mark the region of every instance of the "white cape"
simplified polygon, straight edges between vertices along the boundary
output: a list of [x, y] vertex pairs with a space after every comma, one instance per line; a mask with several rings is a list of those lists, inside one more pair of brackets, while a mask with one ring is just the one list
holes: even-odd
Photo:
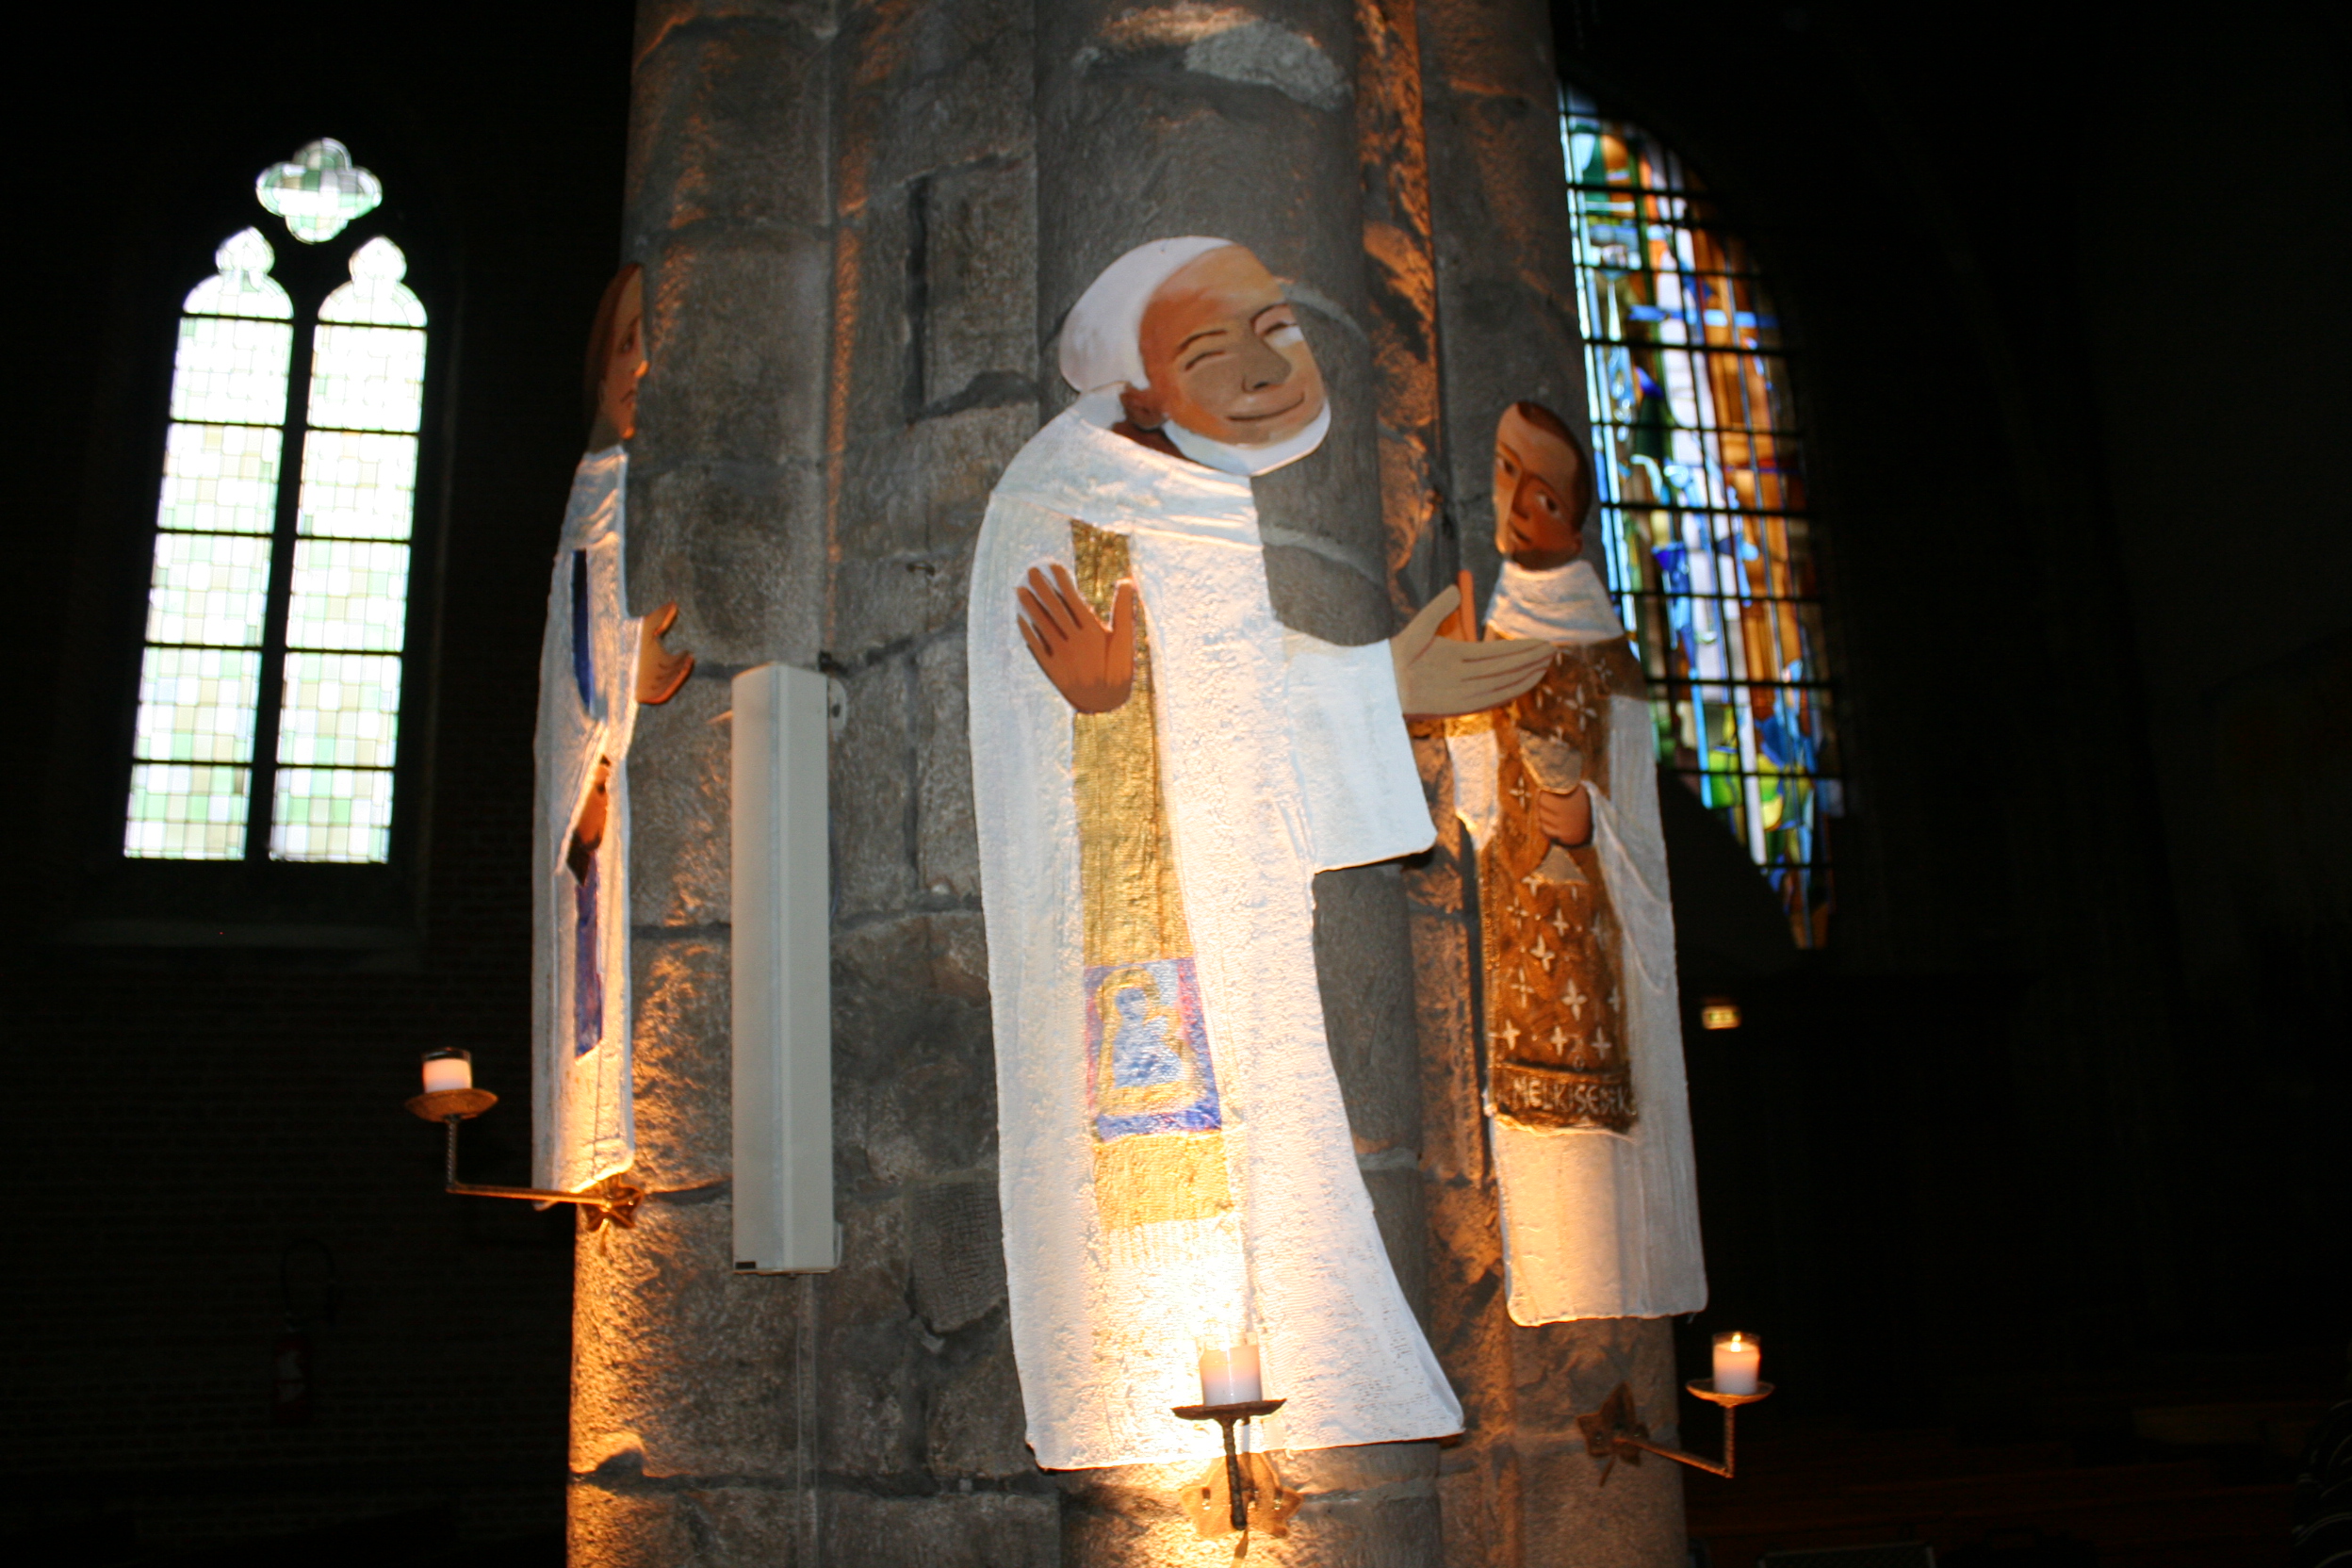
[[[1314, 874], [1418, 851], [1433, 840], [1384, 644], [1341, 648], [1283, 629], [1273, 617], [1250, 482], [1157, 453], [1110, 432], [1117, 398], [1095, 393], [1053, 421], [1016, 457], [994, 491], [975, 550], [969, 625], [972, 755], [995, 1027], [1003, 1206], [1011, 1324], [1032, 1447], [1046, 1469], [1196, 1459], [1220, 1451], [1217, 1429], [1176, 1420], [1169, 1407], [1200, 1400], [1196, 1343], [1260, 1333], [1266, 1396], [1289, 1401], [1269, 1425], [1273, 1446], [1298, 1448], [1427, 1438], [1460, 1430], [1462, 1411], [1393, 1274], [1362, 1177], [1326, 1038], [1312, 941]], [[1071, 519], [1126, 535], [1149, 631], [1165, 802], [1220, 1098], [1232, 1209], [1211, 1217], [1106, 1229], [1097, 1217], [1082, 981], [1080, 846], [1072, 776], [1072, 713], [1027, 652], [1016, 627], [1015, 586], [1036, 564], [1072, 561]]]
[[[1707, 1299], [1674, 962], [1674, 930], [1648, 703], [1640, 697], [1611, 697], [1608, 782], [1588, 780], [1593, 809], [1594, 847], [1622, 934], [1619, 965], [1637, 1121], [1626, 1135], [1598, 1130], [1535, 1131], [1489, 1117], [1500, 1191], [1508, 1308], [1514, 1322], [1526, 1325], [1594, 1317], [1656, 1317], [1697, 1311]], [[1588, 562], [1532, 573], [1506, 561], [1485, 622], [1498, 636], [1540, 638], [1566, 646], [1589, 645], [1625, 635], [1602, 584]], [[1481, 847], [1498, 819], [1496, 743], [1490, 729], [1450, 738], [1457, 810]]]
[[[534, 750], [532, 1029], [534, 1183], [575, 1192], [632, 1166], [635, 1151], [630, 1088], [631, 1026], [627, 868], [629, 817], [626, 758], [633, 730], [639, 621], [627, 616], [624, 582], [626, 449], [618, 446], [586, 455], [578, 466], [554, 564], [543, 645]], [[578, 883], [565, 864], [565, 849], [600, 757], [611, 759], [609, 816], [596, 861], [593, 919], [586, 926], [602, 992], [601, 1008], [580, 1006], [582, 914]]]

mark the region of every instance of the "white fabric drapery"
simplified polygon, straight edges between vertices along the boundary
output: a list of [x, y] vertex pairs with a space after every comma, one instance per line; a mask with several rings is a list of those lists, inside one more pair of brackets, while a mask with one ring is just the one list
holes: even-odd
[[[1698, 1310], [1707, 1298], [1678, 1006], [1672, 915], [1648, 702], [1619, 694], [1610, 698], [1608, 780], [1589, 779], [1596, 856], [1622, 933], [1618, 961], [1637, 1122], [1625, 1134], [1595, 1130], [1536, 1131], [1488, 1116], [1500, 1191], [1508, 1307], [1513, 1321], [1526, 1325], [1594, 1317], [1673, 1315]], [[1537, 638], [1576, 648], [1625, 635], [1599, 578], [1588, 562], [1578, 561], [1539, 573], [1505, 562], [1485, 622], [1495, 636]], [[1498, 820], [1496, 741], [1491, 729], [1450, 737], [1457, 812], [1481, 846]]]
[[[565, 1191], [582, 1190], [633, 1165], [628, 874], [629, 813], [626, 759], [633, 729], [640, 621], [627, 615], [624, 578], [627, 450], [618, 445], [585, 456], [577, 469], [554, 564], [540, 667], [533, 834], [533, 1146], [535, 1184]], [[590, 884], [582, 884], [566, 865], [567, 845], [601, 759], [611, 760], [608, 818]]]
[[[1115, 433], [1117, 396], [1096, 392], [1053, 421], [1016, 457], [994, 490], [972, 573], [969, 648], [973, 764], [997, 1050], [1003, 1207], [1012, 1328], [1032, 1446], [1048, 1469], [1198, 1458], [1218, 1450], [1217, 1430], [1176, 1420], [1169, 1407], [1198, 1401], [1197, 1343], [1260, 1334], [1266, 1395], [1288, 1399], [1268, 1435], [1276, 1446], [1309, 1447], [1433, 1437], [1460, 1429], [1461, 1410], [1390, 1268], [1362, 1177], [1327, 1044], [1312, 943], [1314, 874], [1418, 851], [1433, 839], [1384, 644], [1341, 648], [1282, 628], [1269, 602], [1250, 482], [1153, 451]], [[1028, 654], [1016, 627], [1015, 585], [1037, 564], [1072, 561], [1071, 520], [1125, 535], [1148, 629], [1164, 795], [1222, 1110], [1230, 1212], [1113, 1230], [1102, 1225], [1093, 1193], [1095, 1132], [1086, 1108], [1079, 831], [1073, 793], [1072, 711]]]

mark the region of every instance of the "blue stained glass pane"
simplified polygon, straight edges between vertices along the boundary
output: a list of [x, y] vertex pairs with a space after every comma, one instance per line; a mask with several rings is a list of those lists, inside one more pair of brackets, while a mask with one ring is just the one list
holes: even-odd
[[1611, 591], [1651, 681], [1659, 757], [1745, 846], [1781, 900], [1800, 945], [1817, 946], [1826, 936], [1831, 883], [1821, 820], [1843, 812], [1806, 505], [1802, 440], [1775, 304], [1743, 241], [1717, 220], [1703, 185], [1656, 136], [1570, 88], [1562, 96], [1562, 128], [1603, 541]]

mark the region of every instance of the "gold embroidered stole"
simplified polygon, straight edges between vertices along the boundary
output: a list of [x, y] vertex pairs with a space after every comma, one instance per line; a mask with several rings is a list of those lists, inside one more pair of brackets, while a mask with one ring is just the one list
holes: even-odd
[[1592, 1129], [1627, 1132], [1637, 1118], [1622, 1017], [1619, 927], [1592, 843], [1564, 851], [1567, 872], [1535, 818], [1540, 766], [1531, 766], [1529, 753], [1579, 754], [1582, 780], [1608, 784], [1611, 697], [1617, 687], [1641, 693], [1641, 672], [1621, 639], [1587, 647], [1560, 647], [1543, 681], [1493, 716], [1497, 756], [1498, 822], [1479, 858], [1491, 1089], [1494, 1114], [1508, 1121], [1541, 1130]]
[[[1164, 798], [1148, 622], [1140, 604], [1135, 616], [1135, 679], [1127, 702], [1106, 714], [1073, 714], [1073, 767], [1082, 885], [1086, 1098], [1093, 1142], [1094, 1190], [1099, 1217], [1107, 1230], [1213, 1216], [1233, 1207], [1224, 1152], [1223, 1117]], [[1125, 535], [1071, 522], [1078, 589], [1107, 622], [1117, 583], [1130, 574], [1130, 550]]]

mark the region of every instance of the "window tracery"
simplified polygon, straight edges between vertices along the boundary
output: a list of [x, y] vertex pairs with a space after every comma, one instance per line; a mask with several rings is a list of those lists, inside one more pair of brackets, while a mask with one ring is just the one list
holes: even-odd
[[1745, 242], [1720, 222], [1701, 183], [1672, 150], [1637, 123], [1607, 115], [1573, 87], [1564, 93], [1562, 124], [1600, 511], [1610, 586], [1650, 681], [1659, 757], [1743, 844], [1773, 888], [1801, 946], [1824, 940], [1833, 894], [1823, 822], [1843, 812], [1842, 789], [1803, 463], [1802, 436], [1779, 317]]
[[[215, 276], [199, 283], [184, 302], [166, 440], [122, 850], [133, 858], [384, 862], [389, 856], [427, 339], [427, 311], [405, 282], [406, 257], [388, 237], [369, 237], [350, 252], [347, 279], [311, 312], [304, 398], [294, 402], [297, 302], [271, 273], [278, 257], [260, 230], [246, 227], [219, 247]], [[381, 185], [336, 142], [318, 141], [259, 176], [255, 197], [303, 243], [323, 243], [381, 202]], [[269, 799], [264, 833], [251, 820], [256, 792]], [[288, 465], [300, 477], [289, 497], [280, 482]]]

